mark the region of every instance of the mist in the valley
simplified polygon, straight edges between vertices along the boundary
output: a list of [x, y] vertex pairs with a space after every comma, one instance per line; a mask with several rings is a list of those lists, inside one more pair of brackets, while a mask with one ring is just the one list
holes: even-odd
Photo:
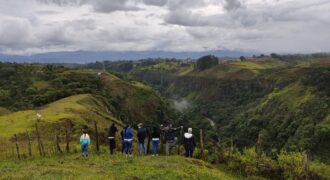
[[182, 112], [191, 107], [191, 103], [187, 100], [185, 99], [180, 99], [178, 100], [173, 100], [174, 108], [179, 111]]

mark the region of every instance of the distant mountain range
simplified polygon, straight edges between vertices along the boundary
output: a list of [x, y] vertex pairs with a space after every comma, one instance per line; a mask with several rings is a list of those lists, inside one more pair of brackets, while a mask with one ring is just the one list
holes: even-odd
[[250, 56], [253, 54], [251, 53], [236, 51], [218, 50], [216, 51], [190, 52], [178, 52], [156, 51], [81, 51], [59, 52], [54, 52], [44, 53], [29, 55], [14, 55], [0, 54], [0, 61], [12, 62], [23, 63], [31, 63], [35, 62], [42, 63], [84, 63], [97, 61], [110, 60], [136, 60], [148, 58], [168, 58], [185, 59], [190, 58], [194, 59], [202, 56], [211, 54], [220, 57], [229, 57]]

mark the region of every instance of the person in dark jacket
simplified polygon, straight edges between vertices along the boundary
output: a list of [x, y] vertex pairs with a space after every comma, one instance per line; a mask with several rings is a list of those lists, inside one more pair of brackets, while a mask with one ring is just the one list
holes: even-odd
[[110, 154], [113, 154], [113, 152], [116, 147], [116, 143], [115, 139], [117, 130], [118, 132], [117, 128], [114, 123], [109, 127], [108, 133], [109, 145], [110, 150]]
[[193, 134], [192, 133], [192, 128], [188, 128], [188, 132], [184, 134], [184, 139], [183, 143], [184, 141], [185, 155], [187, 157], [193, 157], [193, 153], [196, 146], [195, 138]]
[[160, 131], [157, 127], [153, 127], [153, 131], [151, 135], [152, 141], [152, 156], [156, 156], [154, 155], [158, 156], [158, 148], [160, 140]]
[[138, 126], [138, 131], [137, 135], [138, 139], [138, 149], [139, 155], [142, 155], [142, 153], [147, 154], [147, 144], [146, 139], [148, 136], [148, 132], [146, 128], [144, 128], [142, 123], [139, 123]]
[[165, 151], [166, 155], [170, 155], [170, 153], [171, 149], [177, 145], [177, 143], [178, 139], [176, 134], [178, 130], [179, 132], [179, 130], [184, 127], [180, 126], [182, 127], [173, 128], [171, 123], [170, 125], [169, 123], [169, 125], [163, 128], [162, 129], [162, 130], [164, 134], [165, 147]]

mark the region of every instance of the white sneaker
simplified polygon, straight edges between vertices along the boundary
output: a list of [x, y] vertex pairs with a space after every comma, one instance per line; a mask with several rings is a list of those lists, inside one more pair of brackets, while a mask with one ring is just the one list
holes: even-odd
[[153, 157], [156, 155], [152, 154], [152, 158]]

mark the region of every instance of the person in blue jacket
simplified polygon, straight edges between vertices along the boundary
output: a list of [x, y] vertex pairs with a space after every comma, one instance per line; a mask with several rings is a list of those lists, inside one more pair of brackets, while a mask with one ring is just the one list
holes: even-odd
[[123, 131], [124, 131], [123, 133], [124, 137], [125, 151], [126, 157], [127, 155], [132, 156], [132, 149], [133, 135], [133, 131], [131, 127], [129, 126], [131, 125], [127, 125], [124, 129]]
[[82, 134], [80, 138], [81, 149], [82, 153], [82, 157], [88, 159], [88, 147], [91, 142], [91, 141], [86, 129], [83, 129], [82, 132]]

